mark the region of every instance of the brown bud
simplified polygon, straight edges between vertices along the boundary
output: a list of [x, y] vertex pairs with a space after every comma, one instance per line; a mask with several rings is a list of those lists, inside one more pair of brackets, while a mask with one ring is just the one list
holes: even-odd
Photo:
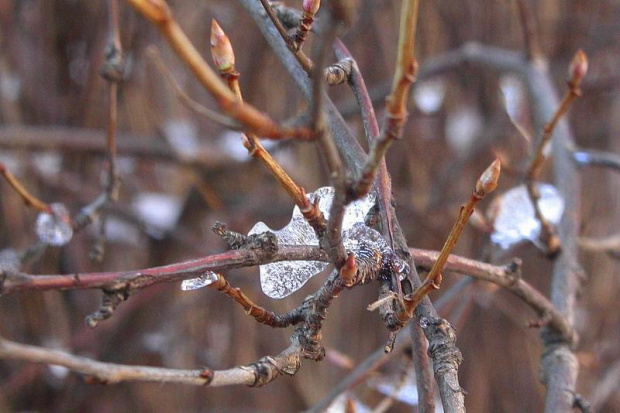
[[501, 161], [497, 157], [482, 174], [476, 183], [476, 187], [475, 192], [477, 196], [482, 197], [491, 192], [497, 187], [497, 185], [501, 170]]
[[572, 59], [569, 66], [569, 78], [571, 82], [579, 84], [585, 76], [587, 72], [588, 66], [588, 60], [586, 54], [582, 50], [578, 50]]
[[303, 4], [302, 7], [305, 12], [309, 14], [313, 15], [317, 13], [320, 7], [320, 0], [303, 0]]
[[229, 39], [215, 19], [212, 20], [210, 43], [211, 43], [211, 50], [214, 63], [218, 71], [223, 72], [229, 71], [234, 69], [235, 61], [235, 57], [233, 49]]

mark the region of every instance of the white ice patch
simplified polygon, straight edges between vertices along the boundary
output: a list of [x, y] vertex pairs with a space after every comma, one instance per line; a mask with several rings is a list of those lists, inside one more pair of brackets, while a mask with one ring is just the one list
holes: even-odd
[[[540, 223], [536, 218], [533, 205], [524, 184], [509, 190], [493, 202], [499, 203], [493, 207], [498, 211], [494, 223], [494, 231], [490, 239], [502, 248], [507, 249], [523, 240], [530, 240], [537, 244], [540, 233]], [[540, 194], [539, 204], [542, 215], [553, 225], [557, 225], [561, 219], [564, 208], [564, 201], [560, 196], [556, 188], [550, 184], [538, 183], [537, 187]]]
[[[309, 279], [326, 268], [329, 263], [314, 261], [285, 261], [266, 264], [260, 266], [260, 277], [262, 291], [268, 296], [275, 299], [281, 299], [300, 289]], [[258, 222], [250, 231], [248, 235], [257, 234], [270, 231], [276, 235], [279, 245], [304, 245], [319, 246], [319, 241], [314, 231], [304, 218], [299, 208], [295, 206], [291, 220], [285, 227], [277, 231], [273, 230], [262, 222]], [[363, 223], [367, 213], [375, 203], [375, 195], [369, 194], [364, 198], [350, 204], [347, 208], [344, 216], [342, 229], [345, 247], [354, 250], [357, 240], [347, 239], [347, 235], [353, 231], [355, 224]], [[323, 187], [307, 195], [312, 203], [318, 195], [319, 199], [318, 207], [324, 215], [326, 220], [329, 219], [329, 212], [334, 195], [334, 189], [330, 187]]]

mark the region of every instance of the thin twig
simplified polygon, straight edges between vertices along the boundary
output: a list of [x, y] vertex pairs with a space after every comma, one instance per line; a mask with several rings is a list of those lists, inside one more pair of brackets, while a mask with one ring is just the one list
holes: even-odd
[[185, 92], [182, 89], [175, 79], [170, 71], [166, 66], [157, 47], [153, 46], [149, 46], [146, 51], [146, 55], [153, 61], [170, 86], [177, 99], [189, 109], [199, 115], [218, 124], [225, 126], [233, 130], [241, 130], [243, 126], [230, 118], [222, 115], [206, 107], [193, 99]]
[[[298, 185], [294, 181], [264, 147], [257, 136], [252, 133], [243, 134], [243, 143], [250, 156], [259, 159], [285, 190], [297, 205], [309, 224], [320, 238], [324, 233], [327, 226], [323, 215], [316, 203], [311, 203], [307, 197], [304, 189]], [[243, 103], [243, 98], [239, 82], [240, 74], [236, 69], [234, 52], [230, 41], [217, 22], [213, 19], [211, 31], [211, 45], [213, 57], [220, 75], [239, 100]]]
[[40, 212], [50, 213], [51, 215], [52, 211], [50, 206], [29, 193], [26, 189], [14, 175], [8, 170], [4, 164], [0, 163], [0, 173], [7, 182], [23, 200], [26, 205]]
[[310, 77], [313, 71], [313, 63], [301, 49], [297, 47], [297, 46], [293, 40], [288, 34], [286, 30], [276, 16], [271, 7], [268, 0], [259, 0], [263, 6], [264, 10], [292, 54]]
[[187, 66], [197, 79], [216, 99], [224, 112], [247, 127], [251, 131], [262, 137], [273, 139], [280, 139], [291, 137], [302, 139], [308, 139], [313, 138], [306, 128], [289, 128], [277, 124], [267, 116], [249, 104], [241, 104], [235, 96], [205, 61], [182, 30], [174, 18], [165, 0], [127, 0], [136, 10], [157, 27], [181, 60]]
[[536, 216], [541, 225], [540, 239], [547, 248], [547, 253], [552, 256], [556, 254], [561, 247], [560, 240], [554, 227], [543, 215], [539, 204], [540, 196], [536, 183], [540, 175], [544, 163], [551, 151], [551, 140], [554, 130], [562, 116], [567, 112], [572, 102], [581, 95], [580, 84], [587, 71], [587, 59], [585, 55], [582, 51], [578, 51], [572, 61], [569, 70], [570, 78], [568, 82], [568, 90], [558, 108], [551, 119], [545, 126], [542, 134], [527, 170], [525, 182]]
[[574, 152], [574, 159], [580, 167], [593, 167], [608, 168], [613, 171], [620, 172], [620, 156], [614, 153], [603, 151], [587, 149], [579, 149]]
[[86, 375], [86, 383], [99, 384], [112, 384], [131, 381], [165, 383], [173, 383], [217, 387], [233, 385], [261, 386], [268, 383], [284, 373], [293, 374], [299, 368], [300, 348], [298, 344], [294, 343], [276, 357], [267, 357], [247, 366], [239, 366], [226, 370], [213, 370], [206, 368], [191, 370], [174, 369], [145, 366], [135, 366], [101, 362], [84, 357], [76, 356], [64, 351], [48, 349], [41, 347], [22, 344], [0, 338], [0, 359], [19, 360], [66, 367], [70, 370]]
[[462, 206], [457, 220], [453, 226], [450, 233], [443, 246], [440, 254], [423, 283], [410, 297], [406, 297], [405, 304], [406, 309], [411, 316], [414, 309], [431, 290], [440, 288], [442, 277], [441, 273], [450, 254], [457, 242], [469, 218], [473, 212], [477, 203], [496, 188], [500, 173], [500, 162], [497, 158], [483, 173], [476, 183], [476, 187], [467, 203]]
[[61, 275], [32, 275], [21, 273], [4, 273], [4, 278], [0, 279], [0, 294], [8, 294], [20, 291], [37, 290], [41, 291], [52, 290], [98, 289], [130, 284], [137, 288], [143, 288], [163, 282], [176, 282], [186, 279], [199, 277], [206, 271], [218, 272], [236, 268], [255, 266], [272, 262], [293, 260], [329, 261], [327, 254], [319, 248], [303, 246], [280, 246], [274, 255], [266, 255], [256, 250], [244, 249], [226, 252], [194, 260], [163, 266], [131, 271], [92, 273]]

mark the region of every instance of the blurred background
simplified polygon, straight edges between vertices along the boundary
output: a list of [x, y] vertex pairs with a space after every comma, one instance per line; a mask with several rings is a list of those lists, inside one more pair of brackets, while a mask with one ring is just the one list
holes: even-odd
[[[173, 55], [156, 31], [121, 1], [121, 31], [127, 69], [119, 94], [119, 167], [122, 178], [120, 201], [112, 209], [107, 223], [107, 244], [102, 264], [89, 260], [89, 253], [98, 236], [97, 224], [79, 233], [63, 248], [50, 248], [23, 267], [28, 273], [43, 274], [136, 269], [166, 264], [225, 251], [226, 245], [209, 230], [216, 220], [244, 234], [259, 220], [277, 229], [289, 222], [293, 203], [262, 166], [245, 153], [238, 134], [186, 110], [144, 50], [156, 44], [178, 83], [192, 98], [214, 109], [217, 105]], [[107, 85], [99, 75], [108, 33], [105, 1], [68, 0], [0, 0], [0, 159], [40, 200], [63, 203], [73, 215], [101, 193], [105, 162], [104, 144], [107, 113]], [[530, 144], [515, 127], [516, 122], [534, 137], [527, 95], [521, 79], [470, 66], [463, 66], [414, 86], [409, 116], [404, 136], [387, 155], [400, 219], [411, 247], [439, 250], [478, 174], [498, 154], [505, 164], [498, 194], [520, 184]], [[219, 370], [278, 353], [287, 346], [291, 330], [275, 330], [255, 323], [233, 301], [210, 290], [181, 291], [179, 284], [159, 284], [135, 294], [95, 330], [85, 326], [83, 318], [99, 307], [100, 291], [22, 293], [0, 297], [0, 335], [14, 341], [66, 350], [102, 361], [189, 369], [204, 366]], [[305, 361], [295, 378], [282, 377], [262, 390], [237, 387], [216, 389], [174, 385], [129, 383], [94, 387], [63, 368], [0, 360], [0, 411], [100, 412], [119, 411], [299, 411], [316, 403], [357, 364], [386, 342], [387, 334], [377, 314], [365, 310], [378, 296], [374, 284], [344, 292], [332, 307], [322, 335], [329, 355], [322, 363]], [[440, 311], [456, 328], [464, 360], [459, 373], [470, 412], [541, 411], [545, 392], [538, 379], [540, 352], [539, 330], [525, 327], [536, 315], [511, 294], [480, 282], [462, 282], [455, 297], [441, 297], [463, 277], [447, 273], [441, 290], [430, 297], [441, 302]], [[564, 93], [568, 63], [577, 49], [585, 49], [591, 65], [580, 98], [567, 115], [579, 147], [620, 152], [620, 109], [620, 2], [613, 0], [525, 0], [539, 29], [539, 41], [560, 96]], [[242, 7], [236, 1], [171, 1], [177, 20], [210, 63], [209, 36], [211, 19], [216, 17], [234, 45], [244, 98], [279, 121], [294, 117], [306, 109], [302, 97]], [[581, 338], [577, 351], [580, 364], [578, 389], [602, 411], [620, 411], [620, 285], [617, 256], [583, 250], [579, 257], [588, 277], [578, 303], [576, 326]], [[516, 1], [479, 0], [458, 2], [421, 2], [417, 41], [419, 62], [473, 41], [522, 52], [523, 38]], [[343, 36], [370, 88], [377, 91], [390, 80], [394, 67], [400, 2], [360, 0], [356, 24]], [[583, 169], [582, 236], [598, 238], [616, 234], [620, 215], [620, 179], [608, 169]], [[454, 253], [504, 264], [514, 255], [524, 259], [523, 277], [547, 296], [552, 265], [531, 242], [513, 243], [507, 250], [492, 242], [484, 225], [468, 226]], [[34, 228], [37, 217], [3, 180], [0, 184], [0, 249], [23, 250], [38, 241]], [[322, 163], [313, 144], [287, 142], [267, 145], [281, 165], [309, 192], [329, 183]], [[257, 267], [225, 274], [232, 284], [240, 287], [256, 302], [280, 313], [294, 307], [323, 281], [319, 276], [285, 300], [270, 300], [260, 291]], [[375, 406], [399, 382], [410, 363], [406, 357], [395, 357], [350, 396], [367, 406]], [[332, 88], [329, 93], [346, 114], [352, 130], [363, 140], [359, 115], [349, 109], [353, 95], [346, 85]], [[416, 411], [407, 397], [393, 406], [394, 411]], [[479, 211], [486, 213], [491, 202], [485, 199]], [[544, 180], [551, 181], [550, 166], [545, 166]], [[382, 123], [382, 103], [375, 107]], [[300, 0], [284, 3], [300, 8]]]

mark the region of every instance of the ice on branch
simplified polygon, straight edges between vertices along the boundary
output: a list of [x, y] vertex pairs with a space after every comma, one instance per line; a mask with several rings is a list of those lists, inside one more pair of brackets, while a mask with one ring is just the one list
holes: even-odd
[[[494, 200], [492, 209], [495, 216], [494, 225], [494, 231], [490, 239], [505, 250], [522, 241], [529, 240], [539, 244], [540, 222], [536, 217], [533, 205], [524, 184], [513, 188]], [[549, 184], [540, 183], [535, 185], [540, 193], [539, 205], [542, 214], [552, 225], [557, 225], [561, 219], [564, 208], [564, 201], [554, 186]]]
[[[272, 263], [260, 266], [260, 273], [261, 287], [264, 293], [271, 298], [278, 299], [286, 297], [299, 289], [312, 277], [326, 268], [328, 264], [323, 262], [313, 261], [290, 261]], [[275, 231], [262, 222], [257, 223], [250, 231], [248, 235], [257, 234], [270, 231], [277, 235], [279, 245], [304, 245], [319, 246], [319, 241], [314, 231], [306, 221], [298, 207], [295, 206], [290, 223], [280, 230]], [[359, 248], [359, 237], [362, 232], [374, 231], [366, 227], [367, 231], [360, 231], [359, 225], [363, 226], [366, 215], [375, 202], [374, 194], [369, 194], [364, 198], [350, 204], [347, 208], [343, 222], [343, 237], [346, 248], [354, 252]], [[318, 196], [319, 200], [318, 206], [325, 218], [329, 220], [329, 211], [334, 195], [334, 189], [330, 187], [323, 187], [318, 189], [313, 193], [307, 194], [312, 203]]]
[[447, 86], [443, 78], [435, 78], [433, 79], [425, 80], [420, 82], [416, 82], [413, 92], [413, 98], [418, 109], [425, 114], [432, 114], [438, 111], [442, 106], [446, 93]]
[[208, 271], [201, 276], [196, 278], [184, 280], [181, 285], [181, 290], [186, 291], [191, 291], [203, 288], [209, 285], [218, 280], [218, 276], [215, 272]]
[[71, 239], [73, 235], [73, 231], [69, 214], [65, 206], [59, 203], [50, 204], [51, 209], [51, 213], [45, 212], [39, 214], [35, 226], [35, 230], [40, 240], [44, 243], [55, 246], [61, 246], [67, 244]]

